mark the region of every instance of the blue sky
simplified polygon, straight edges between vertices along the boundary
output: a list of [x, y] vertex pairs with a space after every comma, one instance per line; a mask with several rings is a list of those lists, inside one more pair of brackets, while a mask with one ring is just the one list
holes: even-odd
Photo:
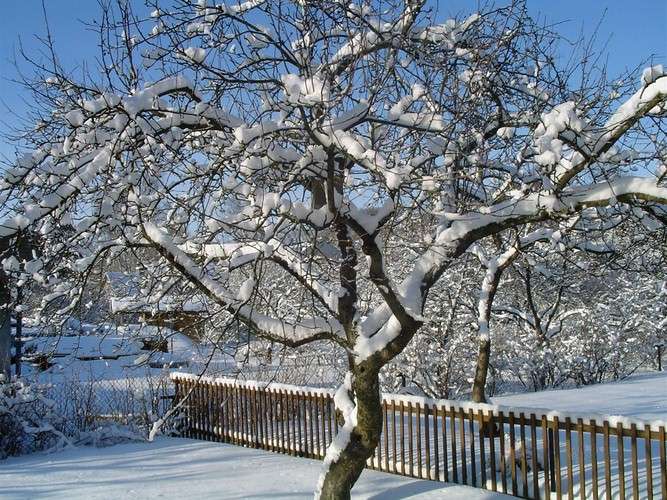
[[[667, 0], [528, 0], [528, 8], [534, 16], [540, 15], [550, 22], [563, 22], [558, 30], [570, 38], [576, 38], [582, 31], [586, 34], [591, 33], [602, 18], [599, 34], [600, 41], [608, 41], [607, 47], [609, 68], [613, 74], [637, 66], [643, 59], [652, 58], [654, 63], [667, 63]], [[39, 57], [40, 45], [35, 36], [45, 34], [41, 0], [5, 0], [0, 10], [0, 132], [17, 123], [17, 119], [26, 113], [25, 94], [20, 87], [10, 81], [18, 74], [10, 61], [21, 39], [23, 47], [29, 54]], [[96, 55], [97, 41], [95, 34], [87, 30], [82, 21], [93, 21], [98, 11], [98, 2], [94, 0], [44, 0], [51, 30], [62, 64], [69, 69], [75, 68], [83, 61], [92, 61]], [[461, 11], [475, 11], [477, 0], [429, 0], [445, 18]], [[15, 148], [0, 136], [0, 155], [9, 155]], [[144, 3], [139, 0], [131, 0], [140, 6]]]

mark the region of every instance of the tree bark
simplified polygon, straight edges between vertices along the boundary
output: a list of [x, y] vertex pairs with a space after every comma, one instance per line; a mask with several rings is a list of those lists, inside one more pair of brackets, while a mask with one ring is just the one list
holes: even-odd
[[490, 360], [491, 348], [490, 323], [492, 307], [502, 274], [507, 267], [514, 261], [518, 254], [518, 247], [514, 246], [496, 257], [489, 259], [483, 264], [486, 268], [485, 274], [480, 291], [478, 306], [478, 323], [479, 343], [477, 360], [472, 390], [472, 401], [479, 403], [486, 403], [485, 390]]
[[[324, 500], [345, 500], [350, 499], [351, 489], [364, 469], [367, 459], [373, 455], [379, 442], [382, 430], [382, 408], [378, 374], [379, 368], [367, 366], [364, 362], [353, 369], [352, 393], [350, 398], [354, 401], [356, 408], [356, 424], [351, 426], [349, 430], [349, 436], [339, 453], [328, 465], [320, 482], [320, 487], [317, 497]], [[338, 432], [346, 433], [345, 427]]]
[[9, 382], [11, 375], [11, 338], [10, 315], [8, 310], [3, 308], [4, 309], [0, 309], [0, 382]]
[[0, 377], [1, 381], [9, 382], [11, 374], [11, 346], [12, 342], [11, 331], [11, 316], [9, 306], [11, 296], [10, 292], [8, 276], [0, 269]]
[[485, 396], [485, 387], [487, 379], [490, 357], [491, 345], [491, 341], [489, 337], [482, 337], [479, 341], [477, 360], [472, 392], [472, 401], [478, 403], [487, 403], [487, 400]]
[[[473, 402], [478, 403], [488, 403], [485, 394], [485, 390], [487, 379], [490, 360], [491, 348], [491, 341], [489, 336], [480, 338], [479, 343], [476, 367], [471, 397]], [[491, 438], [498, 435], [498, 429], [496, 425], [491, 425], [490, 422], [485, 421], [480, 428], [480, 433]]]
[[310, 183], [309, 188], [311, 192], [311, 208], [314, 210], [320, 209], [321, 207], [325, 206], [327, 201], [326, 197], [326, 193], [323, 181], [318, 179], [311, 179]]

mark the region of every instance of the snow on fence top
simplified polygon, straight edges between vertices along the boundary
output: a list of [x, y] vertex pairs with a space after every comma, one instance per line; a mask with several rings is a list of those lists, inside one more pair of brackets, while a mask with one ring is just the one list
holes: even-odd
[[[432, 406], [444, 407], [448, 409], [481, 411], [498, 416], [502, 412], [505, 416], [510, 412], [517, 414], [522, 413], [526, 415], [535, 414], [538, 419], [544, 416], [549, 421], [553, 421], [557, 417], [560, 422], [568, 418], [575, 423], [579, 418], [588, 423], [593, 420], [601, 425], [606, 420], [613, 429], [620, 423], [623, 427], [628, 429], [634, 424], [639, 430], [649, 426], [652, 431], [659, 432], [661, 427], [667, 427], [667, 420], [654, 420], [650, 421], [618, 415], [610, 415], [590, 413], [575, 413], [558, 411], [546, 408], [507, 406], [455, 400], [437, 399], [418, 396], [387, 393], [382, 393], [384, 402], [398, 404], [402, 403], [418, 404], [423, 407]], [[170, 376], [172, 380], [191, 381], [206, 384], [216, 384], [258, 390], [282, 391], [292, 394], [308, 394], [334, 397], [335, 390], [326, 388], [302, 386], [295, 385], [220, 377], [200, 376], [195, 374], [178, 372], [171, 372]]]
[[232, 378], [220, 377], [200, 376], [195, 374], [178, 372], [171, 372], [170, 376], [172, 380], [196, 381], [206, 384], [216, 384], [258, 390], [282, 391], [292, 394], [309, 392], [314, 395], [329, 396], [333, 398], [335, 391], [331, 389], [275, 383], [276, 382], [268, 382], [248, 380], [240, 380]]

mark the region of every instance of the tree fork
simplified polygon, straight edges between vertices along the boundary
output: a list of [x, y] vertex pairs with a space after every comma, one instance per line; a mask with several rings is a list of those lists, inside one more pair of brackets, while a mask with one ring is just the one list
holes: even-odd
[[325, 500], [341, 500], [350, 499], [350, 492], [366, 465], [368, 458], [372, 457], [379, 442], [382, 431], [382, 411], [379, 378], [379, 370], [382, 366], [375, 362], [368, 362], [364, 361], [350, 370], [353, 375], [352, 390], [357, 413], [356, 423], [351, 429], [348, 441], [336, 459], [331, 462], [324, 476], [319, 498]]

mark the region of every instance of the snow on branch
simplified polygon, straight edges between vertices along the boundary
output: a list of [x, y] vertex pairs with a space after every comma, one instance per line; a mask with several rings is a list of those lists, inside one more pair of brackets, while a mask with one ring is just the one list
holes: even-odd
[[332, 318], [328, 320], [315, 317], [302, 319], [297, 323], [290, 323], [258, 312], [252, 305], [248, 305], [248, 299], [247, 294], [233, 293], [209, 275], [207, 271], [196, 263], [174, 243], [171, 237], [152, 223], [146, 222], [143, 226], [145, 236], [151, 244], [155, 246], [163, 257], [172, 263], [195, 286], [210, 298], [227, 309], [250, 327], [258, 335], [292, 346], [300, 345], [317, 340], [336, 338], [342, 334], [342, 329], [338, 321]]
[[[614, 144], [636, 123], [641, 119], [646, 116], [663, 112], [667, 101], [667, 76], [660, 67], [649, 68], [642, 79], [642, 87], [622, 104], [618, 108], [607, 121], [600, 132], [590, 132], [576, 115], [573, 106], [569, 106], [567, 111], [554, 118], [546, 117], [545, 130], [552, 129], [551, 136], [553, 138], [568, 128], [563, 137], [576, 148], [577, 152], [568, 160], [559, 162], [556, 172], [556, 187], [563, 189], [578, 174], [594, 161], [606, 152], [613, 148]], [[577, 124], [572, 128], [572, 122]], [[648, 73], [650, 78], [644, 77]]]
[[[487, 208], [483, 213], [451, 214], [445, 217], [445, 221], [432, 246], [419, 257], [412, 272], [405, 278], [398, 289], [403, 302], [414, 311], [421, 311], [429, 289], [447, 267], [474, 242], [512, 227], [571, 215], [588, 207], [605, 205], [619, 201], [634, 203], [644, 201], [667, 204], [667, 187], [658, 187], [652, 179], [640, 177], [621, 177], [608, 182], [601, 182], [566, 190], [559, 196], [549, 193], [534, 193], [515, 199], [502, 202]], [[379, 308], [362, 323], [362, 333], [356, 352], [359, 359], [363, 360], [385, 348], [401, 333], [401, 323], [393, 314], [390, 307], [385, 306]]]
[[228, 271], [232, 271], [262, 259], [273, 261], [282, 267], [298, 280], [306, 288], [335, 316], [337, 312], [337, 293], [325, 285], [322, 281], [317, 279], [308, 263], [304, 262], [300, 256], [277, 239], [272, 239], [267, 242], [231, 243], [196, 245], [188, 243], [180, 247], [186, 252], [196, 254], [200, 252], [204, 255], [207, 261], [216, 261], [217, 265], [223, 267]]

